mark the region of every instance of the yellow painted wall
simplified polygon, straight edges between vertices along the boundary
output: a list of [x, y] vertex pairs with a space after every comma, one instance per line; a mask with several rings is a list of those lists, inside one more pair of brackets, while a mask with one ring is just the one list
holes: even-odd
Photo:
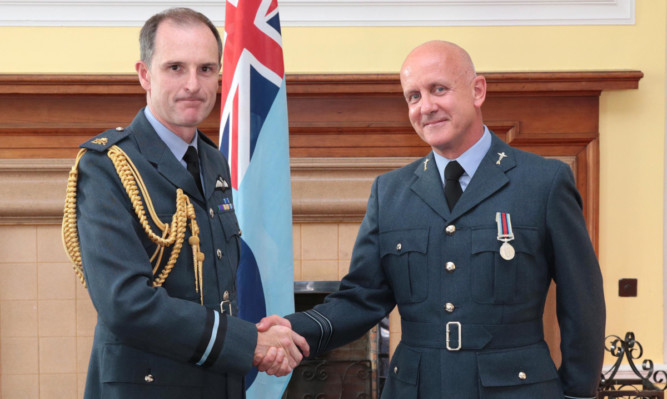
[[[471, 53], [479, 71], [536, 71], [637, 69], [646, 75], [640, 82], [639, 90], [604, 92], [601, 97], [600, 250], [599, 255], [604, 274], [608, 311], [607, 332], [620, 335], [632, 329], [646, 350], [646, 356], [659, 363], [663, 361], [663, 233], [665, 102], [665, 56], [667, 25], [667, 2], [651, 0], [636, 0], [636, 24], [631, 26], [453, 27], [423, 28], [412, 27], [346, 28], [283, 28], [287, 73], [304, 73], [397, 72], [406, 53], [417, 44], [430, 39], [445, 39], [459, 43]], [[138, 55], [137, 28], [22, 28], [0, 27], [0, 73], [132, 73]], [[637, 298], [618, 298], [617, 280], [626, 277], [639, 279], [639, 294]], [[626, 184], [627, 192], [618, 187]]]

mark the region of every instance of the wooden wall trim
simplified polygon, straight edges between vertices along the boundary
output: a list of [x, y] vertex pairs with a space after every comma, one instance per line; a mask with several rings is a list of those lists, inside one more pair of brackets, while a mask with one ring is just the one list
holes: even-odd
[[[295, 221], [359, 221], [364, 212], [370, 183], [377, 174], [403, 165], [431, 150], [415, 134], [407, 118], [407, 110], [397, 74], [287, 75], [287, 84], [294, 215]], [[487, 98], [482, 110], [485, 122], [498, 136], [513, 146], [545, 156], [562, 158], [572, 167], [584, 204], [584, 210], [592, 240], [597, 247], [599, 188], [599, 96], [602, 91], [637, 89], [644, 74], [640, 71], [573, 71], [569, 72], [504, 72], [484, 73], [488, 83]], [[11, 160], [42, 160], [47, 163], [74, 157], [80, 143], [108, 128], [127, 125], [145, 102], [145, 95], [134, 74], [121, 75], [0, 75], [0, 157], [4, 170], [0, 184], [23, 184], [16, 168], [7, 166]], [[0, 219], [7, 221], [25, 215], [27, 209], [17, 204], [23, 198], [35, 198], [35, 194], [27, 186], [0, 196]], [[217, 142], [220, 113], [219, 103], [199, 128]], [[55, 202], [33, 207], [37, 220], [52, 218], [61, 211]], [[47, 175], [61, 170], [45, 167], [38, 170]], [[63, 169], [62, 177], [52, 176], [60, 185], [67, 176]], [[64, 186], [56, 201], [62, 201]]]
[[[637, 89], [639, 80], [644, 76], [641, 71], [628, 70], [624, 71], [541, 72], [479, 72], [487, 78], [489, 93], [512, 92], [545, 92], [572, 91], [576, 92], [630, 89]], [[136, 74], [0, 74], [0, 94], [144, 94], [143, 89], [139, 86]], [[360, 94], [387, 93], [401, 93], [398, 74], [305, 74], [291, 75], [286, 76], [288, 94], [356, 93]]]
[[[293, 217], [295, 223], [306, 222], [359, 222], [363, 217], [372, 182], [377, 175], [404, 166], [415, 158], [376, 158], [297, 158], [291, 160], [291, 170]], [[73, 163], [73, 159], [0, 159], [0, 185], [3, 189], [0, 199], [0, 225], [15, 224], [39, 225], [44, 224], [60, 224], [62, 217], [67, 179]]]
[[0, 185], [3, 189], [0, 195], [0, 224], [28, 224], [32, 225], [47, 224], [59, 224], [62, 219], [68, 173], [73, 163], [73, 159], [0, 159]]
[[369, 157], [365, 158], [291, 158], [292, 203], [293, 207], [293, 218], [295, 222], [359, 222], [364, 216], [372, 182], [379, 175], [406, 165], [416, 159], [408, 157]]

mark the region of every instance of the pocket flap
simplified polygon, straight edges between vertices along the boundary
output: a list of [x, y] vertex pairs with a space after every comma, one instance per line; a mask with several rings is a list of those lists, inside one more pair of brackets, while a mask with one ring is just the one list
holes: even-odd
[[548, 347], [543, 342], [517, 349], [489, 352], [482, 352], [477, 354], [478, 368], [482, 386], [489, 387], [516, 386], [541, 382], [559, 378], [557, 372], [549, 353]]
[[[473, 228], [471, 232], [472, 234], [472, 253], [475, 254], [482, 252], [498, 252], [502, 242], [497, 239], [497, 229], [485, 228]], [[530, 227], [515, 227], [513, 231], [515, 238], [509, 242], [517, 252], [521, 252], [529, 254], [535, 254], [539, 243], [537, 230]]]
[[389, 372], [397, 379], [412, 385], [416, 385], [418, 381], [420, 360], [421, 356], [420, 352], [414, 350], [404, 345], [399, 345], [392, 359]]
[[406, 229], [402, 230], [394, 230], [380, 233], [379, 242], [380, 240], [380, 257], [390, 254], [399, 255], [404, 253], [413, 252], [417, 252], [425, 254], [427, 250], [428, 240], [428, 229]]
[[234, 235], [240, 236], [240, 230], [234, 209], [229, 211], [219, 212], [218, 215], [222, 224], [226, 240], [229, 241]]
[[104, 348], [101, 381], [105, 383], [111, 382], [151, 384], [156, 385], [183, 386], [201, 387], [203, 383], [203, 371], [195, 366], [177, 361], [119, 344], [107, 344]]

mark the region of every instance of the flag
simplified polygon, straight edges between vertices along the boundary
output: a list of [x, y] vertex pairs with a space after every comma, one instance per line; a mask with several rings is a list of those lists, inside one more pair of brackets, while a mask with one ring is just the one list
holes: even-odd
[[[242, 231], [241, 242], [241, 257], [237, 275], [239, 317], [257, 323], [263, 316], [274, 314], [283, 315], [294, 312], [292, 222], [287, 109], [281, 35], [277, 0], [227, 0], [226, 6], [221, 96], [220, 151], [227, 157], [230, 167], [236, 214]], [[289, 376], [279, 378], [260, 373], [254, 368], [246, 377], [247, 398], [280, 398], [289, 380]]]

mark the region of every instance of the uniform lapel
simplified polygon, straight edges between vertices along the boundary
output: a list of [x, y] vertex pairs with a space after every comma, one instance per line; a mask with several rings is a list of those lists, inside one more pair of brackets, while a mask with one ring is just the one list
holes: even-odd
[[430, 207], [444, 219], [446, 220], [450, 219], [450, 213], [444, 195], [442, 180], [438, 174], [438, 170], [434, 160], [432, 152], [418, 164], [414, 172], [416, 179], [410, 186], [411, 190], [425, 202]]
[[204, 189], [208, 200], [215, 190], [218, 179], [223, 177], [219, 174], [221, 170], [218, 168], [217, 155], [218, 150], [215, 147], [214, 143], [200, 131], [198, 133], [198, 145], [202, 167], [202, 173], [204, 184]]
[[157, 171], [166, 179], [177, 187], [182, 188], [185, 193], [191, 198], [203, 199], [195, 182], [192, 177], [188, 172], [176, 158], [166, 145], [160, 138], [146, 118], [143, 108], [135, 118], [130, 127], [138, 145], [139, 149], [149, 162], [156, 166]]
[[[514, 151], [511, 147], [498, 138], [495, 134], [492, 134], [492, 142], [491, 147], [481, 163], [467, 187], [458, 201], [451, 215], [452, 220], [458, 218], [509, 183], [509, 179], [505, 173], [516, 166]], [[501, 157], [501, 153], [506, 155], [498, 162]]]

